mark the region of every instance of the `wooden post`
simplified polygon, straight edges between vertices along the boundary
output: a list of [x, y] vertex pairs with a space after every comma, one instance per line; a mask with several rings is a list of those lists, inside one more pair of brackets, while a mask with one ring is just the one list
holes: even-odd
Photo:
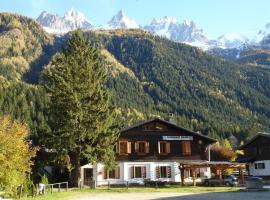
[[53, 185], [51, 185], [51, 193], [53, 193]]
[[37, 183], [36, 186], [36, 196], [39, 195], [39, 188]]
[[60, 182], [58, 185], [58, 192], [60, 192]]
[[222, 185], [222, 176], [223, 172], [222, 174], [222, 169], [219, 170], [219, 175], [220, 185]]
[[196, 168], [192, 168], [191, 171], [192, 174], [193, 186], [196, 186], [196, 181], [195, 172]]
[[23, 185], [21, 185], [20, 187], [19, 196], [19, 200], [21, 198], [22, 194]]
[[68, 191], [68, 182], [66, 182], [66, 191]]
[[108, 181], [108, 189], [110, 189], [110, 181]]
[[184, 186], [185, 186], [184, 175], [184, 170], [185, 170], [183, 165], [180, 164], [180, 169], [181, 181], [181, 185]]
[[241, 167], [239, 171], [240, 171], [240, 176], [241, 184], [244, 184], [244, 178], [243, 169]]

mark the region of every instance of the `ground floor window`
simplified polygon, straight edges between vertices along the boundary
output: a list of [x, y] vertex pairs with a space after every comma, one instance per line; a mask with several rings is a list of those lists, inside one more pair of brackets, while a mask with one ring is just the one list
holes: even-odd
[[131, 169], [131, 178], [146, 178], [146, 167], [144, 166], [132, 166]]
[[255, 169], [265, 169], [265, 163], [255, 163]]
[[109, 169], [104, 168], [104, 179], [120, 179], [120, 168], [119, 166], [117, 167], [116, 168], [112, 170], [107, 170]]
[[159, 178], [171, 178], [171, 167], [169, 166], [157, 166], [156, 169], [156, 177]]

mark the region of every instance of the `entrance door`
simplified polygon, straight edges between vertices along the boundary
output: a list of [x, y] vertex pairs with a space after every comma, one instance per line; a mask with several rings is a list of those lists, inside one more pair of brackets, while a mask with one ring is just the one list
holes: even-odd
[[84, 185], [86, 185], [90, 186], [91, 182], [93, 179], [93, 169], [91, 168], [85, 168], [84, 171]]

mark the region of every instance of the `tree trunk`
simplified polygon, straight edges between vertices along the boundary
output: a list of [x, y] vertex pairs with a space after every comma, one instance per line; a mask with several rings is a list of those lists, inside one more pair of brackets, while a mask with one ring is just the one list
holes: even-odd
[[79, 187], [81, 183], [80, 184], [81, 176], [81, 170], [80, 166], [81, 168], [80, 161], [80, 153], [78, 152], [73, 155], [74, 156], [72, 160], [73, 160], [72, 165], [73, 163], [74, 168], [71, 172], [70, 183], [71, 181], [71, 186], [75, 187]]

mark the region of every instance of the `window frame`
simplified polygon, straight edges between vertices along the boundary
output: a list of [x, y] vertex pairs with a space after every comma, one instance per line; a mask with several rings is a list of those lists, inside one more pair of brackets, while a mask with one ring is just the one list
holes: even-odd
[[[130, 171], [131, 169], [131, 179], [140, 179], [144, 178], [142, 179], [146, 178], [147, 174], [146, 176], [146, 166], [131, 166]], [[140, 171], [140, 176], [137, 176], [138, 168]]]
[[[125, 140], [121, 140], [117, 142], [117, 146], [116, 150], [119, 155], [127, 155], [131, 153], [131, 143], [129, 141]], [[125, 152], [121, 152], [121, 144], [122, 144], [125, 143], [126, 145], [126, 151]]]
[[255, 169], [261, 169], [261, 170], [265, 169], [265, 163], [263, 162], [257, 162], [259, 163], [255, 163]]
[[[110, 179], [120, 179], [120, 166], [117, 166], [115, 169], [111, 170], [110, 170], [105, 167], [104, 168], [104, 179], [107, 179], [105, 180]], [[112, 176], [111, 178], [110, 173], [112, 173], [113, 171], [114, 175], [113, 178]]]
[[[171, 153], [171, 143], [167, 141], [158, 141], [158, 151], [159, 155], [167, 155]], [[162, 149], [161, 146], [162, 145], [164, 144], [165, 146], [165, 151], [163, 152], [160, 150]]]
[[[135, 144], [135, 152], [139, 155], [145, 155], [149, 153], [149, 142], [147, 141], [136, 141]], [[144, 152], [140, 152], [139, 149], [140, 151], [140, 144], [143, 144], [144, 146]]]

